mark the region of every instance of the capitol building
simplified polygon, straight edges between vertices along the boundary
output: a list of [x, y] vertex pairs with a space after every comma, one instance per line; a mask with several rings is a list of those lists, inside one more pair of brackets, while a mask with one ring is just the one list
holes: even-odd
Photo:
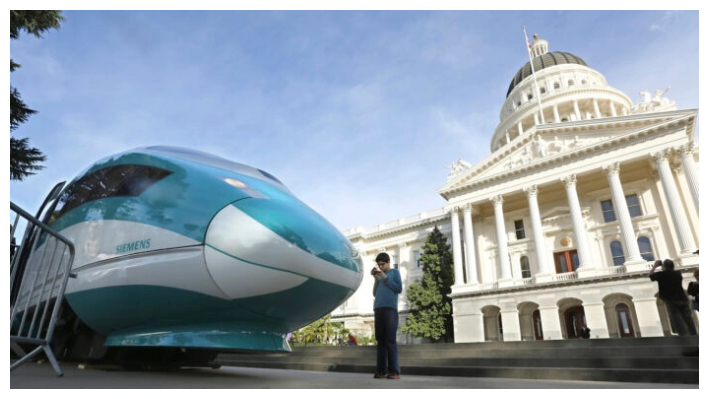
[[[453, 251], [455, 279], [452, 293], [455, 342], [578, 339], [582, 325], [591, 329], [592, 338], [647, 337], [673, 335], [665, 307], [657, 295], [657, 284], [647, 278], [652, 260], [672, 258], [683, 275], [685, 289], [698, 265], [699, 218], [698, 144], [694, 142], [698, 109], [678, 110], [665, 91], [641, 92], [642, 101], [634, 105], [628, 95], [610, 86], [603, 75], [573, 53], [548, 50], [548, 42], [536, 36], [530, 46], [532, 59], [513, 76], [500, 111], [500, 122], [490, 138], [490, 155], [474, 164], [459, 160], [450, 166], [450, 175], [442, 177], [438, 192], [447, 202], [446, 206], [370, 227], [358, 227], [343, 232], [359, 251], [367, 270], [379, 251], [389, 253], [404, 282], [404, 293], [399, 297], [400, 327], [405, 322], [410, 309], [405, 293], [409, 286], [422, 280], [423, 266], [419, 261], [426, 238], [436, 225], [448, 239]], [[354, 333], [373, 336], [373, 279], [366, 275], [358, 291], [332, 313], [332, 321], [341, 321]], [[399, 343], [416, 343], [421, 341], [399, 331]]]

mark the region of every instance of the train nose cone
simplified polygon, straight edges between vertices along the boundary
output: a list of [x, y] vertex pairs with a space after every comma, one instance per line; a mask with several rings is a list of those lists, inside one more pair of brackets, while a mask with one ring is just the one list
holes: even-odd
[[300, 308], [320, 309], [320, 317], [335, 308], [357, 289], [362, 279], [362, 261], [347, 239], [333, 226], [313, 210], [297, 202], [287, 202], [256, 198], [250, 198], [235, 202], [221, 210], [213, 219], [208, 229], [205, 240], [205, 254], [207, 266], [215, 282], [225, 295], [231, 299], [251, 298], [256, 296], [277, 297], [283, 308], [289, 307], [284, 302], [297, 301]]

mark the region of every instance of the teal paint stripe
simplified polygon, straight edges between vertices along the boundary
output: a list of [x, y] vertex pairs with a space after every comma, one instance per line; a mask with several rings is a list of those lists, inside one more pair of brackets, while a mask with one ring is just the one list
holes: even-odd
[[252, 198], [247, 201], [234, 202], [232, 205], [284, 239], [316, 257], [343, 268], [357, 272], [361, 272], [361, 262], [358, 257], [352, 257], [353, 245], [337, 229], [324, 218], [306, 205], [295, 201], [278, 201]]
[[337, 285], [311, 279], [296, 287], [283, 291], [246, 298], [227, 300], [187, 290], [160, 286], [144, 285], [112, 286], [71, 293], [66, 296], [67, 302], [80, 318], [91, 328], [104, 334], [116, 332], [127, 333], [131, 332], [163, 331], [167, 333], [207, 331], [211, 328], [217, 331], [231, 332], [238, 331], [256, 332], [263, 331], [290, 332], [307, 325], [331, 312], [354, 291]]
[[[288, 270], [280, 269], [275, 267], [257, 263], [238, 257], [217, 248], [209, 244], [204, 245], [215, 250], [231, 258], [253, 265], [265, 268], [295, 275], [309, 279], [318, 281], [330, 284], [333, 284], [344, 287], [349, 289], [349, 287], [332, 282], [309, 276], [292, 271]], [[332, 265], [339, 267], [339, 265]]]

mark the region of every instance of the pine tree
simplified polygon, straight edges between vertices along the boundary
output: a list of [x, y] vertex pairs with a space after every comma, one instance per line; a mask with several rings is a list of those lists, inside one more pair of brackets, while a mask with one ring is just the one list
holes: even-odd
[[406, 291], [411, 308], [411, 312], [406, 322], [402, 327], [403, 332], [412, 334], [417, 337], [423, 337], [438, 341], [451, 342], [453, 337], [452, 300], [448, 295], [454, 282], [453, 263], [453, 257], [450, 246], [446, 242], [446, 238], [436, 226], [432, 232], [427, 237], [420, 260], [423, 265], [423, 277], [420, 284], [412, 284]]
[[[42, 33], [50, 29], [58, 29], [61, 21], [65, 20], [60, 11], [17, 10], [10, 10], [10, 40], [19, 38], [20, 32], [24, 31], [40, 38]], [[45, 157], [40, 150], [29, 146], [28, 138], [18, 139], [10, 137], [10, 174], [11, 180], [21, 180], [44, 167], [39, 163], [44, 161]], [[11, 86], [10, 91], [10, 134], [18, 128], [20, 124], [26, 122], [31, 114], [37, 113], [23, 102], [17, 89]], [[10, 59], [10, 66], [11, 73], [21, 66]]]

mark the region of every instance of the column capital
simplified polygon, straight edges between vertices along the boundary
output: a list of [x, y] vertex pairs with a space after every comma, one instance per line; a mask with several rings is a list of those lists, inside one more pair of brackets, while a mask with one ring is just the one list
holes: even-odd
[[460, 208], [458, 205], [453, 205], [445, 208], [445, 212], [452, 215], [453, 214], [455, 213], [456, 214], [459, 212]]
[[571, 175], [564, 176], [560, 178], [560, 181], [564, 183], [564, 184], [567, 188], [574, 187], [575, 187], [577, 182], [576, 175], [577, 174], [569, 174]]
[[532, 186], [523, 187], [523, 191], [527, 194], [527, 197], [536, 197], [538, 194], [538, 186], [536, 185], [530, 185]]
[[398, 246], [400, 248], [406, 248], [408, 245], [408, 243], [404, 242], [403, 243], [399, 243]]
[[620, 170], [620, 162], [614, 162], [609, 165], [607, 165], [602, 168], [607, 175], [609, 176], [614, 175], [618, 175]]
[[501, 195], [496, 195], [489, 198], [489, 200], [495, 205], [502, 205], [504, 202], [503, 196]]
[[681, 154], [682, 157], [687, 157], [692, 156], [695, 150], [695, 145], [694, 141], [691, 141], [687, 143], [676, 148], [676, 151]]
[[657, 164], [668, 162], [669, 160], [670, 153], [670, 149], [664, 149], [657, 152], [651, 154], [652, 157], [655, 161]]
[[472, 213], [473, 207], [474, 206], [470, 203], [466, 203], [463, 207], [462, 206], [464, 213]]

